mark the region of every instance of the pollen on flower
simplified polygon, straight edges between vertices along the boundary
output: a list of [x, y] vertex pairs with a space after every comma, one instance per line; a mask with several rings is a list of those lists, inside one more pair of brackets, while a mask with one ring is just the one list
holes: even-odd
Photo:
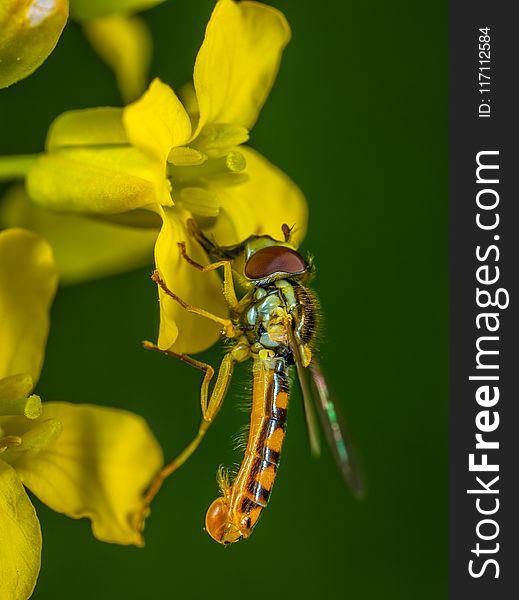
[[39, 396], [33, 394], [26, 399], [27, 400], [24, 411], [24, 416], [30, 419], [35, 419], [39, 417], [42, 413], [42, 407], [41, 400]]
[[240, 172], [246, 168], [246, 160], [243, 154], [239, 152], [233, 151], [227, 154], [226, 159], [226, 165], [230, 172]]
[[31, 420], [38, 418], [42, 412], [41, 400], [39, 396], [33, 394], [28, 397], [24, 397], [15, 399], [2, 399], [0, 411], [0, 415], [5, 416], [11, 416], [22, 415]]

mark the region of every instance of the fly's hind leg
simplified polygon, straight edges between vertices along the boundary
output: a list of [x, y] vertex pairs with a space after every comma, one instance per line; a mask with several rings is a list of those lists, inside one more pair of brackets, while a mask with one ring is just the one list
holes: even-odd
[[200, 391], [200, 400], [202, 416], [197, 433], [193, 439], [175, 459], [161, 469], [151, 484], [143, 500], [143, 507], [139, 516], [138, 527], [141, 529], [151, 503], [161, 488], [164, 481], [174, 472], [194, 453], [220, 409], [230, 383], [235, 362], [232, 352], [226, 354], [221, 362], [216, 380], [211, 393], [209, 393], [209, 386], [215, 372], [214, 368], [210, 365], [197, 360], [185, 354], [179, 354], [169, 350], [163, 350], [151, 342], [143, 342], [145, 349], [152, 349], [177, 358], [204, 372], [204, 375]]

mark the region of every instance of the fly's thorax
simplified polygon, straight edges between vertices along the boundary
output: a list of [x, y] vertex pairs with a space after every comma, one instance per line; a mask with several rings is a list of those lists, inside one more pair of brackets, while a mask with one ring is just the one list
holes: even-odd
[[261, 353], [265, 356], [282, 354], [289, 348], [288, 329], [291, 325], [292, 319], [291, 313], [297, 305], [297, 299], [292, 285], [288, 280], [278, 280], [267, 286], [257, 286], [253, 292], [250, 305], [240, 318], [240, 325], [247, 334], [252, 353], [257, 354], [263, 350], [272, 351], [272, 353]]

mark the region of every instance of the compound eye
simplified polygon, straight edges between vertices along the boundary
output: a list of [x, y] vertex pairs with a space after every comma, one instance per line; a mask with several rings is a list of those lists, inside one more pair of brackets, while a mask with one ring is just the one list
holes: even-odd
[[245, 275], [250, 279], [261, 279], [269, 276], [275, 273], [285, 273], [293, 275], [304, 273], [308, 267], [307, 263], [301, 255], [292, 249], [282, 246], [269, 246], [256, 251], [248, 260], [245, 266]]

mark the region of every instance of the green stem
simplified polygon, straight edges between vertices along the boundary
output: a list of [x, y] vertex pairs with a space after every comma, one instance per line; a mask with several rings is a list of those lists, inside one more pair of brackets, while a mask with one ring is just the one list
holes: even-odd
[[34, 154], [32, 155], [22, 155], [0, 156], [0, 181], [17, 180], [24, 179], [29, 169], [38, 156], [38, 154]]

